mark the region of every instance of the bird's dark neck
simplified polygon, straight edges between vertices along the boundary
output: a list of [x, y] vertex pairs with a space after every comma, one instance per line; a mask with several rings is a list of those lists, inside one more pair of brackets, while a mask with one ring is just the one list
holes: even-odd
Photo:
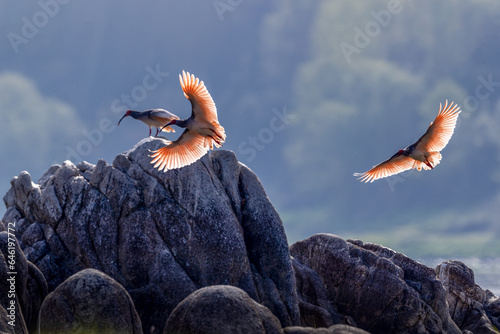
[[190, 119], [188, 118], [189, 119], [181, 120], [177, 120], [175, 121], [175, 125], [176, 125], [182, 128], [186, 128], [188, 125]]
[[134, 118], [135, 119], [141, 118], [143, 115], [144, 117], [143, 112], [136, 111], [132, 110], [130, 110], [130, 116]]
[[415, 146], [416, 146], [418, 142], [417, 143], [410, 145], [404, 149], [404, 153], [402, 153], [406, 156], [407, 156], [412, 153], [415, 148]]

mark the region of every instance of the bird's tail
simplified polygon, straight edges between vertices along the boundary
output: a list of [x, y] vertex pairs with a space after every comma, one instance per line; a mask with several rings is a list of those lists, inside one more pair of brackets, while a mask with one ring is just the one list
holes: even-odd
[[412, 168], [421, 171], [419, 170], [425, 169], [423, 170], [428, 170], [433, 168], [440, 163], [442, 156], [439, 152], [429, 152], [430, 155], [426, 157], [427, 161], [422, 162], [422, 161], [415, 160]]
[[440, 153], [441, 152], [430, 152], [430, 156], [426, 158], [433, 167], [434, 167], [440, 163], [442, 156]]
[[214, 135], [210, 137], [211, 139], [211, 143], [209, 143], [210, 148], [212, 149], [214, 144], [217, 148], [221, 147], [224, 142], [226, 137], [224, 128], [216, 121], [214, 121], [211, 123], [214, 129], [213, 128], [213, 133]]

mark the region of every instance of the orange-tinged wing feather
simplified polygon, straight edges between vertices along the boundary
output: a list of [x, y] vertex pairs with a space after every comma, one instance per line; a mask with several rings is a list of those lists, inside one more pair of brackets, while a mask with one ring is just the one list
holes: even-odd
[[214, 121], [218, 121], [217, 116], [217, 110], [214, 102], [203, 82], [188, 72], [183, 71], [181, 76], [179, 74], [180, 83], [183, 91], [186, 98], [190, 100], [192, 104], [192, 110], [194, 118], [202, 118], [210, 123]]
[[159, 171], [165, 171], [172, 169], [180, 168], [191, 164], [198, 160], [208, 152], [209, 148], [205, 143], [205, 137], [204, 137], [196, 132], [186, 129], [182, 135], [176, 140], [172, 142], [168, 145], [152, 152], [152, 159], [151, 164], [155, 163], [154, 167], [159, 169]]
[[439, 152], [447, 145], [453, 134], [458, 117], [461, 111], [458, 105], [452, 102], [448, 105], [447, 99], [444, 107], [440, 103], [440, 110], [435, 120], [431, 124], [426, 132], [418, 141], [416, 147], [419, 150], [429, 152]]
[[415, 161], [414, 159], [404, 155], [400, 154], [401, 155], [395, 154], [394, 156], [387, 160], [375, 166], [367, 172], [363, 173], [356, 173], [352, 175], [356, 176], [362, 182], [372, 182], [378, 179], [386, 177], [397, 174], [412, 168]]

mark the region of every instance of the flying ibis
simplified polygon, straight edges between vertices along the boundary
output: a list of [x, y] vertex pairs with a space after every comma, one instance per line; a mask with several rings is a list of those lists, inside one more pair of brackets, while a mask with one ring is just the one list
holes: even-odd
[[424, 135], [413, 144], [405, 148], [400, 150], [387, 160], [375, 166], [365, 173], [357, 173], [353, 174], [362, 182], [372, 182], [378, 179], [397, 174], [410, 169], [425, 170], [433, 169], [440, 161], [442, 157], [440, 152], [447, 145], [453, 134], [459, 114], [461, 111], [457, 104], [450, 103], [446, 100], [445, 105], [440, 104], [440, 108], [437, 116], [434, 121], [430, 125]]
[[143, 122], [149, 126], [149, 136], [151, 136], [151, 127], [155, 127], [156, 131], [155, 138], [160, 131], [171, 132], [175, 132], [175, 130], [169, 126], [165, 126], [173, 120], [177, 120], [180, 118], [166, 110], [162, 109], [152, 109], [141, 112], [140, 111], [128, 110], [120, 120], [119, 119], [118, 126], [125, 117], [130, 116], [135, 119], [139, 120]]
[[151, 155], [152, 159], [151, 163], [161, 171], [165, 171], [183, 167], [191, 164], [199, 159], [214, 147], [221, 147], [224, 142], [226, 137], [224, 129], [218, 122], [216, 106], [203, 82], [188, 72], [183, 71], [179, 76], [180, 84], [185, 96], [191, 103], [192, 111], [190, 117], [184, 120], [174, 119], [164, 126], [176, 125], [185, 129], [181, 136], [176, 140], [157, 150], [153, 151]]

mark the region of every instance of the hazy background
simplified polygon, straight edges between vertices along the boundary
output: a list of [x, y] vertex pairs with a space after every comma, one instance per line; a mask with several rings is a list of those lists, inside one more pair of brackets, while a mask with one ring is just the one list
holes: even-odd
[[[112, 164], [113, 158], [148, 135], [148, 127], [128, 117], [117, 128], [116, 123], [127, 109], [166, 108], [182, 118], [190, 115], [190, 105], [181, 92], [177, 74], [186, 69], [203, 79], [216, 103], [220, 121], [228, 135], [224, 149], [233, 150], [241, 161], [257, 173], [283, 220], [290, 243], [323, 232], [380, 243], [413, 257], [496, 257], [500, 252], [500, 168], [500, 1], [271, 1], [265, 0], [167, 1], [75, 1], [68, 0], [0, 1], [0, 194], [9, 190], [11, 178], [26, 169], [36, 181], [50, 165], [69, 159], [76, 163], [85, 160], [95, 164], [101, 158]], [[433, 171], [409, 172], [368, 184], [360, 184], [351, 174], [365, 171], [418, 139], [438, 112], [439, 104], [447, 99], [456, 101], [463, 110], [453, 137], [443, 152], [443, 162]]]

